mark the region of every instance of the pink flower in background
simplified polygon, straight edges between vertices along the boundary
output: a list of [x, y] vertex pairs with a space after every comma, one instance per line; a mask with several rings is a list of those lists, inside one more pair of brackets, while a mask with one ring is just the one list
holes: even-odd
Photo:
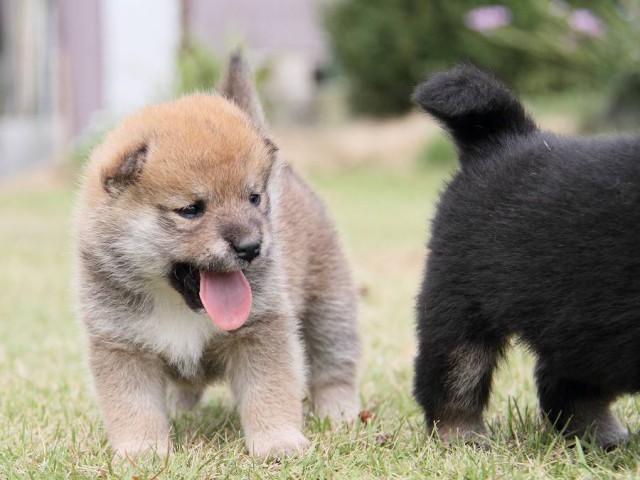
[[475, 30], [484, 34], [488, 34], [500, 27], [510, 24], [511, 20], [511, 13], [510, 9], [502, 5], [491, 5], [489, 6], [478, 7], [468, 11], [465, 15], [464, 21], [468, 28]]
[[604, 28], [600, 19], [588, 9], [584, 8], [574, 10], [569, 16], [568, 21], [571, 28], [575, 31], [591, 37], [600, 38], [604, 37]]

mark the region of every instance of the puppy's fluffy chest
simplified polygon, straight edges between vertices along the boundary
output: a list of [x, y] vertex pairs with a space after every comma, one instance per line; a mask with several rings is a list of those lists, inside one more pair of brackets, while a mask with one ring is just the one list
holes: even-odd
[[153, 297], [153, 307], [149, 313], [136, 322], [135, 333], [136, 342], [143, 345], [154, 353], [162, 357], [185, 378], [195, 377], [201, 369], [201, 361], [203, 352], [207, 345], [213, 341], [223, 342], [227, 333], [215, 327], [207, 315], [195, 312], [188, 308], [178, 294], [166, 286], [155, 290]]

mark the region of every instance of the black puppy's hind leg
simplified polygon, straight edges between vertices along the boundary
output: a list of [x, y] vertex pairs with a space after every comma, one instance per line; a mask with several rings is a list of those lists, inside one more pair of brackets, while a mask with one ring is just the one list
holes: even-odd
[[590, 434], [597, 444], [605, 450], [609, 450], [627, 441], [629, 437], [628, 431], [620, 422], [610, 409], [614, 396], [603, 391], [599, 387], [556, 377], [551, 368], [541, 360], [536, 367], [536, 376], [540, 405], [543, 414], [557, 430], [562, 430], [565, 435], [582, 437]]
[[451, 443], [458, 438], [464, 441], [474, 441], [478, 435], [486, 434], [486, 429], [483, 422], [483, 412], [488, 402], [494, 368], [502, 351], [502, 344], [498, 342], [465, 337], [463, 324], [466, 319], [461, 318], [459, 323], [455, 321], [429, 318], [429, 313], [425, 312], [419, 320], [419, 346], [415, 366], [414, 395], [424, 411], [428, 429], [435, 429], [445, 443]]

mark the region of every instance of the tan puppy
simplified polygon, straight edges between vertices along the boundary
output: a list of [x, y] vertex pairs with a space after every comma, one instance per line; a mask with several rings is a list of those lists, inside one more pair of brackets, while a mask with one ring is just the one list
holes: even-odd
[[86, 169], [77, 215], [79, 267], [78, 280], [81, 313], [88, 334], [90, 367], [112, 447], [120, 453], [156, 448], [166, 452], [169, 439], [168, 408], [194, 407], [208, 383], [226, 377], [236, 399], [249, 452], [260, 457], [284, 455], [309, 445], [302, 431], [302, 404], [307, 370], [310, 398], [317, 414], [334, 420], [355, 418], [359, 409], [356, 386], [356, 371], [359, 349], [355, 320], [356, 301], [348, 269], [333, 228], [319, 199], [282, 159], [267, 134], [247, 66], [239, 56], [233, 57], [219, 95], [198, 94], [148, 108], [128, 118], [95, 150]]

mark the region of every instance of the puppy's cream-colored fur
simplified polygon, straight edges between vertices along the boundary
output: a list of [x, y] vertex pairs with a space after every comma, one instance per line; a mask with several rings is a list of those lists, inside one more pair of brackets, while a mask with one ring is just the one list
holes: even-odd
[[[302, 430], [302, 403], [306, 384], [315, 413], [335, 420], [355, 418], [359, 409], [356, 386], [356, 368], [359, 355], [354, 288], [338, 240], [320, 200], [281, 158], [268, 136], [247, 67], [240, 57], [232, 58], [219, 95], [198, 94], [148, 108], [124, 120], [93, 153], [85, 173], [76, 219], [79, 263], [77, 283], [82, 318], [88, 336], [90, 368], [112, 448], [119, 453], [134, 453], [151, 448], [167, 451], [170, 436], [167, 411], [195, 406], [208, 382], [227, 378], [236, 400], [249, 451], [259, 457], [284, 455], [308, 446]], [[243, 271], [254, 297], [247, 323], [234, 331], [220, 330], [202, 309], [190, 307], [170, 279], [179, 263], [214, 272]], [[260, 239], [260, 254], [252, 262], [239, 259], [228, 239], [235, 234]], [[199, 201], [205, 210], [198, 218], [183, 218], [178, 211]], [[249, 194], [260, 194], [260, 205], [250, 203]]]

